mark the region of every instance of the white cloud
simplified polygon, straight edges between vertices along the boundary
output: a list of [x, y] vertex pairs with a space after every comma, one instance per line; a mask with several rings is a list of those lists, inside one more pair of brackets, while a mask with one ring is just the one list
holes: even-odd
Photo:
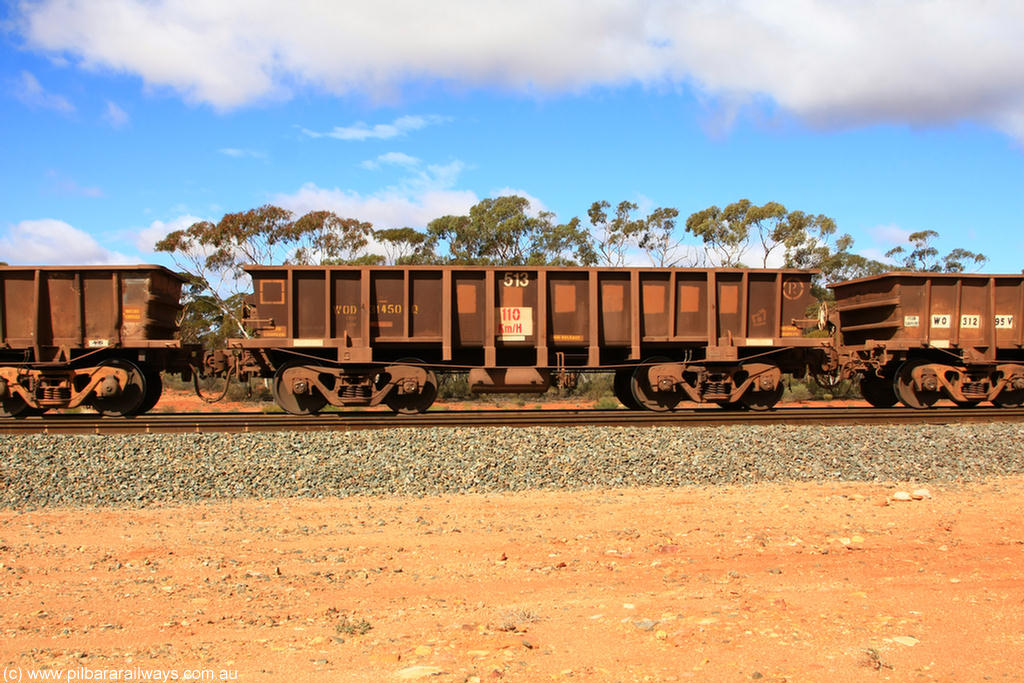
[[69, 114], [75, 111], [74, 105], [64, 96], [48, 92], [33, 74], [27, 71], [22, 71], [19, 79], [14, 86], [14, 94], [21, 102], [32, 108], [40, 108], [53, 110], [65, 114]]
[[867, 248], [857, 250], [857, 254], [865, 258], [888, 264], [892, 264], [893, 263], [891, 258], [885, 256], [886, 253], [890, 248], [867, 247]]
[[380, 155], [375, 159], [363, 161], [360, 166], [369, 170], [377, 170], [385, 165], [389, 165], [412, 168], [421, 165], [421, 160], [415, 157], [399, 152], [391, 152]]
[[860, 256], [888, 264], [894, 264], [893, 258], [885, 256], [887, 252], [899, 246], [905, 249], [912, 249], [909, 244], [909, 236], [915, 231], [906, 229], [895, 224], [880, 224], [866, 228], [863, 232], [866, 239], [857, 241], [857, 252]]
[[367, 195], [350, 190], [322, 188], [313, 183], [306, 183], [296, 193], [279, 195], [273, 198], [273, 203], [300, 215], [317, 210], [331, 210], [343, 217], [349, 217], [371, 222], [376, 229], [399, 227], [423, 227], [433, 219], [450, 214], [466, 214], [471, 206], [480, 201], [472, 191], [437, 189], [414, 193], [408, 193], [394, 188]]
[[107, 100], [105, 110], [102, 118], [107, 124], [116, 129], [122, 128], [130, 123], [130, 117], [122, 108], [112, 101]]
[[218, 150], [220, 153], [230, 157], [237, 158], [267, 159], [266, 153], [256, 150], [237, 148], [222, 148]]
[[793, 0], [769, 3], [740, 0], [730, 3], [681, 5], [665, 12], [663, 31], [671, 42], [671, 69], [676, 77], [691, 79], [697, 87], [727, 102], [726, 109], [766, 96], [779, 106], [819, 125], [857, 125], [888, 121], [922, 124], [946, 123], [966, 119], [980, 120], [1015, 134], [1006, 117], [1019, 116], [1024, 108], [1024, 44], [1019, 38], [1024, 27], [1024, 5], [1013, 0], [972, 3], [932, 0], [847, 2], [843, 0]]
[[464, 214], [479, 200], [473, 191], [453, 189], [464, 166], [459, 160], [443, 165], [423, 165], [418, 159], [402, 167], [410, 173], [397, 184], [369, 194], [360, 193], [349, 189], [324, 189], [313, 183], [307, 183], [294, 193], [276, 195], [271, 202], [300, 215], [312, 211], [328, 209], [342, 216], [371, 222], [375, 228], [412, 227], [423, 227], [433, 219], [450, 214]]
[[137, 232], [136, 247], [143, 253], [154, 253], [154, 245], [170, 233], [179, 230], [183, 230], [204, 219], [187, 214], [168, 222], [157, 220], [153, 221], [150, 226]]
[[331, 131], [324, 133], [314, 131], [304, 128], [300, 129], [305, 135], [316, 138], [327, 137], [348, 141], [362, 141], [370, 139], [389, 139], [403, 136], [412, 131], [416, 131], [431, 125], [435, 125], [448, 121], [446, 117], [435, 115], [424, 116], [414, 115], [407, 115], [398, 118], [389, 124], [376, 124], [372, 126], [361, 121], [349, 126], [336, 126]]
[[5, 234], [0, 235], [0, 260], [16, 264], [51, 265], [65, 265], [69, 264], [92, 265], [127, 264], [134, 263], [135, 259], [103, 247], [91, 235], [63, 221], [52, 219], [22, 221], [8, 228]]
[[[629, 84], [691, 86], [719, 109], [724, 125], [744, 106], [766, 101], [819, 125], [857, 125], [884, 122], [939, 125], [966, 119], [983, 122], [1024, 140], [1024, 4], [1016, 0], [961, 2], [954, 0], [777, 0], [725, 0], [717, 2], [586, 0], [547, 1], [451, 0], [440, 5], [413, 0], [325, 5], [317, 0], [297, 0], [285, 6], [275, 0], [222, 0], [214, 4], [175, 0], [42, 0], [21, 5], [16, 18], [28, 45], [92, 69], [104, 68], [138, 74], [148, 86], [172, 88], [191, 100], [227, 109], [304, 87], [335, 94], [362, 93], [374, 98], [390, 97], [413, 81], [437, 82], [457, 88], [494, 86], [524, 92], [570, 92]], [[395, 137], [405, 123], [357, 124], [322, 133], [348, 140]]]
[[101, 188], [93, 186], [84, 186], [80, 184], [75, 180], [53, 170], [49, 170], [46, 175], [52, 184], [53, 189], [60, 194], [93, 198], [99, 198], [105, 196]]
[[913, 231], [905, 229], [895, 224], [884, 224], [871, 227], [867, 229], [867, 233], [872, 241], [877, 244], [887, 245], [891, 248], [895, 246], [907, 246], [909, 237]]

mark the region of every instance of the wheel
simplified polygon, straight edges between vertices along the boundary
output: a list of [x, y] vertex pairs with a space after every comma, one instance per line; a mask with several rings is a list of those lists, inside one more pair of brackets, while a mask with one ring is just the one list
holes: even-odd
[[405, 414], [415, 414], [425, 412], [433, 403], [437, 395], [437, 380], [433, 372], [428, 372], [428, 379], [421, 392], [417, 394], [398, 394], [393, 392], [385, 398], [385, 404], [396, 413]]
[[971, 408], [975, 407], [981, 403], [981, 399], [974, 399], [961, 401], [953, 399], [953, 401], [958, 407], [965, 408]]
[[861, 375], [859, 386], [862, 397], [872, 406], [878, 408], [889, 408], [895, 405], [899, 399], [896, 394], [894, 389], [892, 380], [869, 375]]
[[143, 403], [138, 410], [138, 414], [143, 414], [148, 412], [154, 408], [159, 401], [162, 394], [163, 383], [160, 372], [147, 365], [142, 366], [146, 382], [146, 391]]
[[684, 397], [685, 393], [679, 390], [669, 392], [655, 391], [649, 381], [649, 369], [651, 365], [670, 361], [666, 358], [660, 357], [646, 359], [645, 364], [639, 366], [633, 371], [630, 381], [630, 390], [638, 406], [650, 410], [660, 412], [671, 411]]
[[[415, 414], [425, 412], [432, 404], [436, 398], [438, 390], [438, 383], [435, 372], [426, 369], [426, 382], [420, 392], [416, 394], [400, 394], [393, 390], [384, 400], [385, 404], [393, 411], [400, 414]], [[422, 362], [418, 359], [406, 358], [398, 361], [393, 365], [400, 365], [404, 363], [415, 364], [422, 368]]]
[[24, 410], [19, 414], [19, 417], [36, 417], [41, 416], [48, 412], [49, 408], [44, 407], [34, 408], [26, 406]]
[[314, 368], [299, 361], [295, 361], [284, 364], [278, 368], [272, 381], [272, 391], [276, 404], [290, 414], [301, 415], [308, 415], [318, 413], [327, 403], [327, 399], [314, 387], [307, 384], [306, 392], [294, 393], [295, 380], [307, 376]]
[[632, 392], [631, 386], [631, 382], [633, 370], [629, 368], [620, 368], [615, 371], [613, 386], [613, 392], [615, 396], [624, 407], [631, 410], [639, 410], [643, 408], [637, 401]]
[[90, 404], [101, 414], [107, 416], [130, 416], [138, 414], [145, 400], [147, 388], [146, 378], [142, 369], [134, 363], [125, 359], [111, 359], [101, 363], [98, 367], [114, 367], [126, 371], [128, 375], [127, 382], [116, 395], [108, 396], [94, 395]]
[[5, 392], [4, 396], [0, 400], [0, 418], [7, 417], [14, 417], [23, 414], [28, 408], [27, 404], [20, 395]]
[[763, 411], [772, 409], [782, 397], [785, 389], [784, 385], [780, 382], [774, 389], [763, 391], [755, 391], [748, 389], [741, 397], [740, 401], [747, 409], [755, 411]]
[[1014, 408], [1021, 407], [1024, 403], [1024, 390], [1009, 390], [1003, 389], [992, 401], [993, 405], [999, 407]]
[[913, 384], [912, 372], [917, 367], [927, 363], [927, 361], [915, 360], [909, 360], [902, 364], [897, 371], [893, 382], [894, 392], [905, 406], [916, 409], [926, 409], [934, 406], [941, 396], [941, 391], [916, 390]]

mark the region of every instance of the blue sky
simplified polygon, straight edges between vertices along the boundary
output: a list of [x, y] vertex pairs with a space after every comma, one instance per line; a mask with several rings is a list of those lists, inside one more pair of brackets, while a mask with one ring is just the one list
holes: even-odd
[[171, 262], [150, 246], [170, 230], [270, 202], [297, 211], [328, 209], [384, 227], [424, 227], [433, 217], [463, 212], [482, 198], [517, 191], [564, 220], [585, 214], [593, 200], [676, 207], [682, 216], [744, 198], [830, 216], [855, 239], [854, 250], [876, 258], [918, 229], [940, 232], [939, 249], [965, 247], [987, 254], [986, 272], [1020, 272], [1024, 264], [1024, 44], [1024, 3], [1009, 0], [984, 2], [795, 0], [772, 2], [575, 1], [326, 3], [303, 1], [43, 0], [3, 5], [0, 39], [1, 125], [0, 260], [15, 263]]

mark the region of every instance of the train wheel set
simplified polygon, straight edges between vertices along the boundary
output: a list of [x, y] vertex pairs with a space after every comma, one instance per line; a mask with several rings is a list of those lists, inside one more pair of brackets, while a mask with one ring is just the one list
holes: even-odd
[[116, 357], [101, 361], [98, 365], [73, 367], [64, 365], [36, 367], [0, 367], [0, 417], [41, 415], [52, 409], [71, 409], [79, 407], [89, 407], [106, 416], [132, 416], [142, 414], [152, 409], [159, 400], [162, 393], [162, 380], [159, 371], [147, 364]]
[[911, 358], [880, 371], [879, 375], [868, 373], [860, 376], [860, 390], [864, 399], [873, 407], [888, 408], [900, 403], [913, 409], [926, 409], [932, 407], [941, 399], [947, 399], [960, 407], [969, 408], [988, 402], [998, 407], [1020, 407], [1024, 402], [1024, 364], [999, 364], [993, 367], [970, 370], [964, 367], [933, 362], [925, 358]]

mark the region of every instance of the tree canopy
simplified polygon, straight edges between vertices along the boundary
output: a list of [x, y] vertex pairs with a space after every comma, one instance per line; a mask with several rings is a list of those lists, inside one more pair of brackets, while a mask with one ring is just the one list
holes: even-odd
[[387, 264], [400, 265], [432, 264], [436, 262], [437, 257], [432, 248], [429, 236], [409, 227], [374, 230], [374, 238], [385, 251], [384, 260]]
[[969, 267], [981, 267], [989, 260], [985, 255], [957, 247], [941, 258], [938, 249], [931, 242], [940, 236], [935, 230], [925, 230], [909, 234], [908, 239], [910, 250], [900, 244], [886, 252], [886, 257], [896, 260], [899, 267], [909, 271], [936, 272], [949, 272], [953, 273], [964, 272]]
[[582, 228], [578, 218], [571, 219], [568, 223], [556, 224], [553, 213], [544, 211], [532, 216], [528, 212], [530, 202], [526, 198], [512, 195], [485, 199], [470, 208], [468, 215], [448, 215], [431, 221], [426, 228], [431, 251], [443, 244], [450, 255], [445, 261], [455, 264], [490, 265], [592, 265], [598, 261], [589, 233]]

